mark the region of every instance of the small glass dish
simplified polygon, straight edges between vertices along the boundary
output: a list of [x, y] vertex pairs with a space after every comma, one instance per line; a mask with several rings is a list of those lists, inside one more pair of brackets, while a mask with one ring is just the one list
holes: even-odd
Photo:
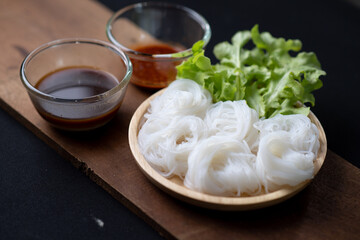
[[133, 64], [133, 74], [131, 80], [132, 83], [139, 86], [149, 88], [164, 88], [176, 78], [176, 66], [192, 55], [191, 47], [196, 41], [203, 40], [205, 48], [211, 37], [211, 30], [207, 21], [199, 14], [193, 10], [183, 6], [169, 3], [157, 2], [144, 2], [128, 6], [116, 12], [109, 20], [106, 27], [107, 38], [115, 45], [124, 51], [130, 58]]
[[115, 46], [109, 43], [100, 40], [80, 38], [62, 39], [47, 43], [33, 50], [23, 61], [20, 70], [20, 74], [21, 80], [27, 91], [33, 104], [40, 115], [52, 125], [57, 128], [67, 130], [78, 131], [89, 130], [100, 127], [112, 119], [116, 114], [123, 100], [132, 72], [132, 65], [127, 55]]

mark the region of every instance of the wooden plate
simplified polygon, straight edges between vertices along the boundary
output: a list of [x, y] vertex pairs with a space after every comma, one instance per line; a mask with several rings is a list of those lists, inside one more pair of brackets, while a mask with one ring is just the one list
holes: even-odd
[[[135, 112], [131, 120], [129, 128], [129, 144], [133, 155], [139, 167], [149, 180], [161, 189], [171, 195], [181, 200], [191, 204], [207, 208], [221, 210], [249, 210], [267, 207], [281, 202], [295, 195], [307, 186], [312, 180], [308, 180], [294, 187], [285, 187], [279, 190], [273, 192], [255, 196], [243, 197], [228, 197], [216, 196], [198, 192], [187, 188], [183, 185], [183, 181], [179, 177], [166, 178], [161, 175], [146, 161], [139, 148], [137, 135], [144, 120], [143, 116], [146, 113], [152, 99], [161, 94], [165, 90], [161, 90], [150, 97], [141, 104]], [[327, 140], [323, 129], [320, 123], [314, 114], [310, 112], [310, 120], [316, 125], [319, 130], [320, 148], [315, 163], [314, 176], [317, 174], [323, 164], [326, 155], [327, 147]]]

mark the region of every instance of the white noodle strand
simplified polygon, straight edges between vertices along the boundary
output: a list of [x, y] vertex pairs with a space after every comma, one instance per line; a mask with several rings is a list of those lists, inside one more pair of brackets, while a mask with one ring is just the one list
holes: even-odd
[[171, 116], [190, 115], [194, 115], [203, 118], [207, 109], [212, 103], [212, 98], [209, 92], [203, 88], [195, 82], [191, 80], [184, 79], [180, 79], [171, 83], [163, 93], [152, 101], [150, 105], [149, 113], [145, 115], [147, 119], [149, 114], [164, 116], [164, 115]]
[[279, 188], [283, 185], [287, 185], [294, 186], [304, 181], [313, 177], [314, 169], [313, 161], [315, 160], [320, 145], [318, 140], [319, 132], [315, 125], [311, 123], [310, 119], [303, 115], [298, 114], [296, 115], [278, 115], [272, 118], [257, 122], [255, 126], [260, 132], [259, 151], [258, 149], [256, 164], [256, 170], [263, 183], [266, 191], [273, 191]]
[[252, 154], [246, 143], [233, 139], [220, 136], [212, 136], [201, 141], [191, 153], [188, 160], [188, 170], [184, 181], [184, 185], [191, 189], [210, 194], [226, 196], [239, 196], [243, 193], [256, 194], [261, 190], [261, 185], [253, 166], [256, 156]]
[[209, 108], [207, 112], [204, 120], [208, 127], [211, 135], [224, 136], [240, 140], [240, 141], [245, 140], [246, 142], [252, 150], [257, 147], [258, 131], [257, 129], [253, 127], [253, 124], [259, 120], [257, 112], [249, 107], [244, 100], [239, 101], [233, 101], [219, 102], [213, 105]]
[[210, 194], [225, 196], [239, 196], [243, 194], [254, 195], [259, 194], [263, 191], [274, 191], [285, 185], [294, 186], [314, 176], [314, 161], [320, 146], [318, 129], [306, 116], [298, 114], [294, 115], [278, 115], [272, 118], [260, 120], [256, 111], [248, 107], [245, 101], [229, 101], [213, 104], [210, 93], [192, 80], [181, 79], [173, 82], [162, 94], [151, 101], [148, 111], [144, 116], [145, 121], [140, 130], [138, 136], [139, 147], [146, 160], [161, 174], [165, 177], [178, 176], [183, 179], [186, 187], [198, 191]]
[[210, 93], [202, 88], [196, 82], [189, 80], [183, 79], [172, 82], [164, 93], [153, 100], [150, 104], [149, 111], [144, 116], [147, 120], [139, 131], [138, 140], [141, 151], [147, 161], [163, 175], [167, 177], [175, 175], [184, 177], [187, 170], [187, 158], [189, 153], [201, 138], [207, 135], [207, 129], [203, 121], [199, 116], [203, 117], [205, 113], [212, 101]]

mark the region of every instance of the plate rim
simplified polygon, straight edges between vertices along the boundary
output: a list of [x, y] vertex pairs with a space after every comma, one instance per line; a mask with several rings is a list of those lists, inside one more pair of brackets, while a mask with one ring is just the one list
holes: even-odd
[[258, 209], [277, 204], [290, 198], [298, 193], [311, 183], [321, 168], [325, 160], [327, 149], [327, 142], [324, 130], [320, 122], [314, 114], [310, 112], [309, 117], [312, 122], [316, 125], [319, 131], [319, 136], [320, 146], [317, 157], [315, 161], [314, 175], [312, 179], [309, 179], [295, 186], [284, 186], [283, 188], [270, 193], [252, 196], [233, 197], [219, 196], [207, 194], [192, 190], [178, 184], [163, 176], [150, 165], [140, 151], [137, 138], [140, 127], [140, 123], [148, 109], [152, 100], [163, 93], [166, 88], [153, 94], [141, 103], [134, 113], [129, 124], [128, 137], [130, 149], [135, 160], [135, 161], [144, 175], [156, 186], [172, 196], [178, 199], [194, 205], [211, 209], [237, 211]]

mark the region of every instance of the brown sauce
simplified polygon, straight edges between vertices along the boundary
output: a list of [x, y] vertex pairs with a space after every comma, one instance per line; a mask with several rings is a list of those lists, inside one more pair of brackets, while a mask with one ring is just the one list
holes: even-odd
[[[119, 82], [116, 77], [104, 71], [89, 67], [76, 66], [70, 67], [62, 68], [47, 74], [40, 79], [35, 86], [39, 90], [52, 96], [64, 99], [80, 99], [100, 94], [109, 90], [116, 86]], [[105, 124], [116, 114], [121, 104], [121, 102], [107, 112], [99, 116], [97, 113], [95, 108], [89, 114], [89, 111], [84, 111], [84, 113], [77, 111], [75, 118], [66, 118], [58, 117], [63, 115], [62, 108], [58, 106], [53, 109], [47, 109], [37, 108], [41, 116], [53, 125], [59, 128], [69, 130], [85, 130], [92, 129]], [[89, 115], [96, 116], [94, 117], [89, 117]]]
[[[175, 67], [181, 63], [181, 61], [145, 61], [131, 58], [133, 65], [133, 73], [131, 81], [135, 84], [142, 87], [153, 88], [161, 88], [165, 87], [176, 78], [177, 71]], [[150, 45], [134, 46], [133, 48], [134, 50], [142, 53], [153, 54], [168, 54], [175, 53], [185, 50], [165, 44], [148, 44]]]
[[104, 71], [88, 67], [66, 67], [49, 73], [40, 79], [35, 86], [39, 90], [55, 97], [66, 99], [79, 99], [89, 97], [103, 93], [109, 90], [114, 87], [119, 83], [116, 77]]
[[102, 115], [90, 118], [76, 119], [70, 119], [58, 117], [51, 114], [45, 111], [39, 111], [40, 115], [52, 125], [56, 127], [64, 130], [77, 131], [82, 131], [94, 129], [96, 128], [104, 125], [112, 119], [116, 114], [121, 105], [121, 101], [116, 107], [112, 109], [108, 112]]

